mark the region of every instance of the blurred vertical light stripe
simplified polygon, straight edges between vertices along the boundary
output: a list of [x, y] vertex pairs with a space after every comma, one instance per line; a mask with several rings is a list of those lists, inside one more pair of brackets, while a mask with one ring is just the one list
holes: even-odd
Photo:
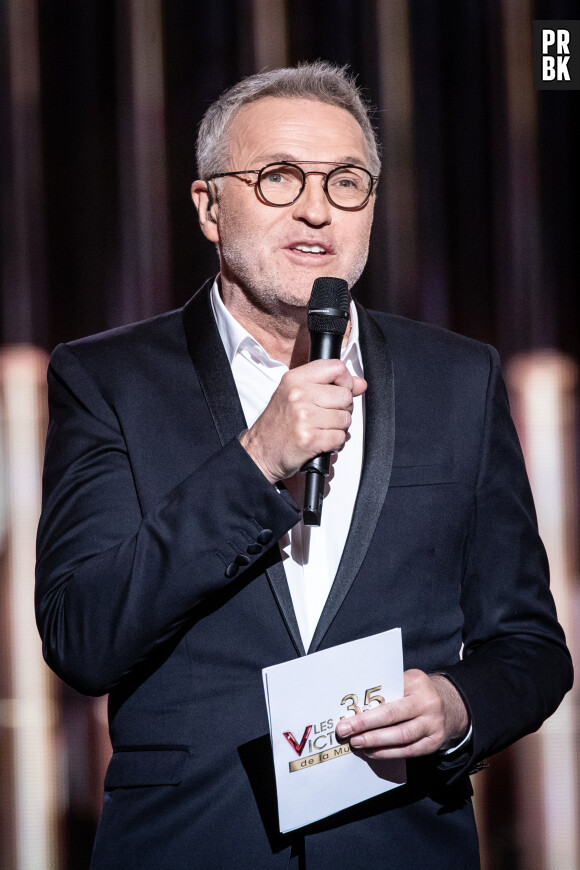
[[111, 325], [142, 319], [171, 307], [170, 291], [169, 234], [165, 132], [164, 66], [161, 0], [130, 0], [117, 6], [117, 43], [119, 78], [119, 98], [118, 115], [120, 150], [121, 239], [120, 288], [112, 300]]
[[45, 379], [47, 360], [44, 352], [25, 346], [0, 350], [0, 377], [3, 499], [5, 507], [2, 539], [3, 595], [8, 615], [9, 628], [4, 637], [3, 667], [6, 671], [2, 681], [7, 690], [0, 702], [0, 727], [3, 763], [10, 767], [14, 793], [12, 802], [2, 801], [2, 828], [8, 832], [8, 852], [3, 846], [0, 854], [6, 866], [20, 870], [55, 870], [58, 866], [58, 786], [55, 747], [55, 730], [56, 718], [52, 676], [44, 664], [34, 617], [34, 541], [40, 509], [41, 464], [46, 424]]
[[287, 28], [286, 5], [285, 0], [252, 0], [253, 35], [254, 47], [254, 66], [257, 71], [286, 66], [288, 62], [287, 51]]
[[390, 303], [389, 310], [402, 315], [409, 312], [417, 290], [417, 225], [414, 134], [414, 110], [410, 45], [409, 0], [391, 0], [387, 3], [378, 1], [376, 5], [378, 52], [379, 61], [380, 103], [385, 113], [380, 119], [380, 131], [383, 148], [383, 179], [376, 209], [386, 209], [386, 243], [384, 247], [383, 261]]
[[2, 101], [2, 121], [7, 139], [7, 165], [2, 175], [2, 249], [0, 274], [5, 292], [1, 294], [3, 338], [13, 341], [42, 341], [45, 337], [46, 290], [43, 209], [44, 199], [41, 142], [40, 87], [37, 3], [33, 0], [9, 0], [3, 14], [6, 21], [6, 50], [8, 66], [6, 102]]
[[[513, 412], [522, 443], [537, 510], [539, 528], [547, 550], [551, 572], [551, 585], [561, 621], [573, 656], [578, 653], [574, 614], [577, 605], [578, 551], [577, 545], [578, 511], [577, 489], [578, 471], [576, 460], [578, 446], [577, 417], [577, 364], [558, 351], [546, 351], [514, 356], [506, 370]], [[578, 683], [538, 733], [529, 736], [515, 746], [519, 830], [518, 842], [524, 870], [576, 870], [580, 865], [578, 801], [579, 794]]]
[[542, 249], [540, 227], [540, 201], [538, 155], [538, 115], [536, 94], [531, 86], [532, 78], [532, 21], [534, 17], [534, 3], [530, 0], [502, 0], [501, 9], [503, 20], [502, 36], [505, 74], [506, 132], [506, 149], [508, 189], [504, 192], [503, 204], [508, 216], [505, 226], [509, 236], [506, 249], [507, 256], [497, 263], [502, 273], [498, 327], [499, 337], [506, 337], [505, 346], [510, 346], [507, 336], [515, 333], [518, 338], [518, 350], [541, 346], [551, 345], [555, 340], [549, 295], [542, 284]]

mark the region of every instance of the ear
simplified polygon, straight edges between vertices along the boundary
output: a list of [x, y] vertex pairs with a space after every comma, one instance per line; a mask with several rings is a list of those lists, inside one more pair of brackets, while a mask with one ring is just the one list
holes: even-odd
[[217, 222], [218, 203], [212, 195], [207, 181], [197, 180], [192, 183], [191, 191], [192, 199], [198, 213], [199, 224], [203, 233], [212, 243], [219, 243], [219, 232]]

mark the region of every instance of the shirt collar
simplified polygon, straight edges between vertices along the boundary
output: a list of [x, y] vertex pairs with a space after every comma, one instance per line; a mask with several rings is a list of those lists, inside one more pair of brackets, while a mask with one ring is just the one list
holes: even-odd
[[[278, 361], [273, 360], [258, 341], [237, 321], [227, 308], [222, 300], [218, 285], [217, 277], [212, 286], [210, 295], [211, 303], [218, 330], [231, 367], [235, 358], [245, 347], [253, 347], [265, 364], [284, 365]], [[341, 351], [341, 358], [344, 362], [349, 357], [357, 360], [362, 370], [362, 359], [360, 349], [358, 316], [354, 302], [351, 300], [349, 309], [351, 328], [347, 344]]]

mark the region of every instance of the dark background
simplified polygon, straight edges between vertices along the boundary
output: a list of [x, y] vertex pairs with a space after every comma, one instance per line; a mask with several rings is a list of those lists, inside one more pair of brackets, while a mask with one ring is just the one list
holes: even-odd
[[[517, 352], [547, 347], [563, 351], [578, 362], [580, 315], [580, 108], [578, 91], [533, 91], [532, 19], [569, 20], [580, 12], [577, 0], [206, 0], [0, 0], [0, 344], [27, 343], [50, 351], [56, 344], [182, 305], [217, 267], [216, 253], [199, 231], [188, 189], [196, 176], [194, 151], [198, 124], [207, 106], [229, 85], [260, 69], [320, 58], [350, 66], [373, 105], [384, 157], [369, 262], [355, 292], [369, 306], [436, 323], [498, 346], [505, 363]], [[57, 684], [63, 803], [59, 815], [62, 867], [86, 867], [99, 810], [103, 770], [109, 751], [102, 706]], [[518, 838], [517, 777], [510, 755], [505, 753], [480, 787], [487, 795], [480, 828], [487, 868], [522, 868]]]
[[[579, 320], [580, 122], [578, 92], [534, 92], [531, 62], [532, 18], [566, 19], [578, 12], [577, 2], [419, 2], [357, 2], [353, 0], [274, 2], [285, 15], [281, 62], [320, 58], [349, 64], [372, 101], [385, 159], [370, 259], [356, 293], [369, 306], [428, 320], [497, 345], [504, 356], [523, 349], [552, 345], [577, 357]], [[23, 109], [10, 90], [8, 51], [0, 51], [2, 130], [2, 310], [0, 334], [4, 342], [27, 341], [46, 347], [182, 304], [217, 266], [215, 253], [198, 229], [188, 187], [196, 175], [194, 152], [197, 125], [207, 105], [236, 80], [262, 66], [256, 39], [256, 18], [264, 4], [230, 0], [160, 2], [158, 67], [138, 68], [133, 3], [110, 0], [38, 0], [37, 7], [38, 87], [33, 101]], [[135, 103], [140, 74], [155, 80], [162, 97], [150, 106]], [[144, 157], [143, 123], [152, 125], [158, 152]], [[11, 35], [6, 7], [0, 20], [4, 49]], [[407, 29], [405, 40], [398, 37], [401, 9]]]

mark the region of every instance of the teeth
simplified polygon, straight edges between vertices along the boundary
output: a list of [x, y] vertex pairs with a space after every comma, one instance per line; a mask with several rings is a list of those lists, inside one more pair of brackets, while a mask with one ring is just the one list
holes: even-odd
[[327, 251], [322, 247], [318, 245], [310, 245], [300, 244], [295, 246], [295, 249], [299, 250], [306, 253], [310, 253], [323, 254]]

